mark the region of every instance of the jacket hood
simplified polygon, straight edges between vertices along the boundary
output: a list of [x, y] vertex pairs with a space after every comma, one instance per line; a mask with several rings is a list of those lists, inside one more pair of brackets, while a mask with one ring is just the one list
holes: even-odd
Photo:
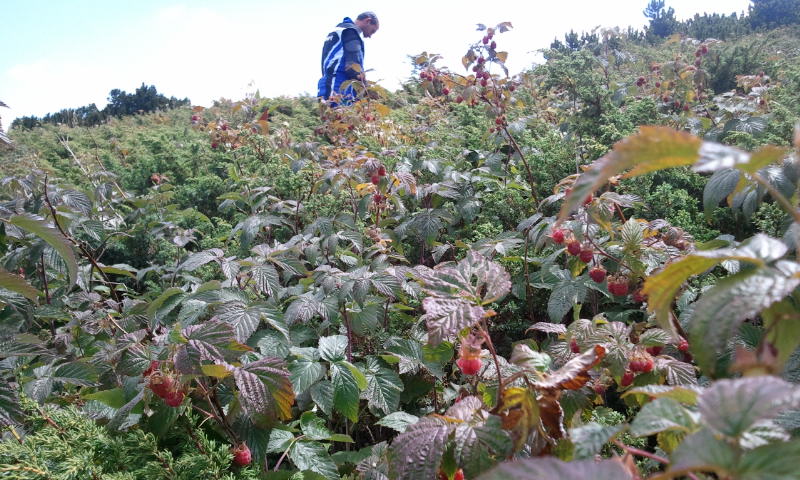
[[344, 17], [344, 18], [341, 23], [337, 25], [337, 28], [356, 28], [358, 31], [358, 28], [350, 17]]

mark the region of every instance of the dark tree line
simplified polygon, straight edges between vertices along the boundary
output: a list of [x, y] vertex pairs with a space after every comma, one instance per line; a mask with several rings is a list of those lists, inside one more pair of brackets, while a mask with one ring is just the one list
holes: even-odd
[[110, 118], [169, 109], [191, 104], [189, 98], [179, 99], [173, 96], [168, 98], [162, 94], [158, 93], [156, 87], [152, 85], [148, 86], [142, 83], [141, 87], [137, 88], [134, 93], [128, 93], [119, 89], [114, 89], [110, 91], [107, 105], [101, 110], [93, 103], [82, 107], [63, 109], [57, 112], [49, 113], [43, 117], [29, 116], [17, 118], [11, 123], [11, 128], [32, 128], [46, 124], [64, 124], [72, 127], [79, 126], [93, 126], [103, 123]]

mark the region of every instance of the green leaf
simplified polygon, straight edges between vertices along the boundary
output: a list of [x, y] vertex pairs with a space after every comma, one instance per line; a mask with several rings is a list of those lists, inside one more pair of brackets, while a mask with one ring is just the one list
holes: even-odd
[[98, 372], [95, 366], [85, 361], [79, 360], [61, 364], [54, 369], [52, 376], [54, 380], [61, 382], [84, 386], [93, 386], [98, 380]]
[[592, 164], [590, 168], [580, 176], [573, 186], [570, 194], [565, 199], [559, 214], [559, 221], [565, 220], [590, 195], [607, 182], [609, 178], [620, 174], [630, 169], [626, 176], [631, 177], [667, 168], [690, 165], [698, 160], [701, 140], [684, 132], [680, 132], [667, 127], [655, 126], [641, 126], [638, 134], [632, 135], [614, 145], [613, 150]]
[[464, 423], [457, 425], [454, 431], [454, 453], [457, 464], [462, 467], [467, 477], [472, 478], [494, 465], [497, 458], [505, 458], [512, 450], [512, 441], [507, 431], [503, 430], [500, 418], [492, 414], [486, 420], [484, 424], [475, 426], [468, 423]]
[[670, 398], [658, 398], [644, 405], [633, 420], [630, 430], [631, 434], [638, 437], [653, 435], [660, 432], [668, 430], [678, 430], [688, 432], [693, 431], [695, 423], [689, 411], [676, 401]]
[[704, 292], [695, 304], [690, 329], [691, 341], [693, 345], [703, 347], [693, 349], [698, 365], [707, 372], [712, 372], [717, 358], [728, 342], [737, 332], [742, 322], [748, 318], [753, 318], [774, 303], [779, 302], [793, 291], [800, 283], [800, 264], [788, 261], [778, 261], [775, 267], [765, 267], [743, 271], [720, 280], [710, 289]]
[[779, 371], [800, 344], [800, 314], [791, 299], [788, 299], [774, 304], [760, 314], [764, 321], [765, 339], [777, 349], [777, 365]]
[[589, 423], [587, 424], [570, 430], [570, 437], [574, 445], [574, 454], [576, 460], [592, 459], [601, 452], [603, 446], [607, 444], [612, 437], [622, 430], [623, 424], [618, 425], [608, 426], [595, 423]]
[[389, 478], [399, 480], [408, 480], [431, 479], [436, 478], [447, 441], [454, 426], [441, 418], [431, 417], [425, 417], [415, 424], [409, 425], [405, 432], [397, 436], [393, 441], [390, 447], [390, 466], [392, 473]]
[[22, 411], [18, 404], [17, 393], [8, 382], [1, 378], [0, 379], [0, 425], [5, 426], [10, 426], [18, 423], [23, 416]]
[[480, 476], [475, 480], [552, 480], [559, 479], [582, 480], [633, 480], [631, 473], [626, 469], [621, 461], [607, 459], [598, 461], [590, 460], [578, 460], [567, 462], [551, 457], [533, 458], [505, 462]]
[[289, 457], [298, 469], [303, 470], [310, 470], [319, 474], [328, 479], [335, 480], [340, 480], [337, 468], [324, 445], [315, 441], [296, 441], [289, 451]]
[[409, 426], [419, 421], [419, 417], [410, 414], [403, 411], [397, 411], [385, 416], [378, 421], [377, 424], [394, 430], [401, 433], [405, 431]]
[[305, 357], [298, 357], [290, 362], [288, 366], [290, 374], [290, 379], [294, 388], [295, 392], [299, 395], [307, 390], [319, 380], [325, 377], [325, 369], [321, 363]]
[[542, 372], [547, 372], [551, 369], [553, 361], [551, 357], [546, 353], [535, 351], [523, 343], [515, 344], [509, 361], [513, 364], [525, 369]]
[[52, 248], [56, 250], [64, 261], [67, 267], [70, 281], [69, 289], [77, 282], [78, 264], [71, 243], [56, 228], [48, 226], [44, 221], [29, 217], [18, 215], [10, 216], [9, 223], [29, 232], [34, 234], [49, 244]]
[[334, 387], [331, 381], [323, 380], [311, 385], [310, 392], [311, 398], [318, 407], [328, 416], [332, 415], [334, 403]]
[[788, 442], [779, 442], [766, 445], [745, 453], [739, 461], [737, 480], [793, 480], [798, 478], [797, 466], [800, 461], [800, 441], [795, 440]]
[[702, 429], [696, 433], [687, 436], [671, 456], [671, 462], [667, 478], [672, 478], [691, 471], [704, 471], [717, 473], [720, 478], [725, 478], [735, 469], [737, 461], [736, 453], [728, 443], [714, 435], [707, 429]]
[[335, 409], [344, 415], [354, 423], [358, 423], [358, 416], [360, 392], [366, 387], [366, 379], [362, 373], [354, 374], [359, 371], [346, 361], [340, 361], [331, 363], [331, 378], [334, 393], [333, 398], [333, 404]]
[[343, 335], [334, 335], [336, 336], [322, 337], [319, 340], [319, 355], [325, 360], [331, 362], [336, 362], [345, 359], [345, 356], [348, 343], [347, 337]]
[[558, 284], [554, 285], [547, 304], [547, 310], [550, 320], [556, 323], [560, 323], [568, 312], [578, 303], [582, 303], [586, 295], [586, 288], [584, 284], [571, 278], [563, 278]]
[[717, 171], [710, 177], [703, 190], [703, 200], [704, 214], [707, 221], [711, 221], [713, 213], [721, 201], [733, 193], [740, 180], [741, 172], [735, 169], [724, 169]]
[[19, 276], [12, 274], [4, 269], [0, 268], [0, 287], [22, 295], [31, 300], [36, 301], [40, 292], [29, 284], [25, 279]]
[[394, 412], [398, 409], [400, 400], [400, 393], [403, 389], [403, 384], [399, 376], [394, 370], [387, 368], [384, 362], [376, 357], [367, 357], [365, 373], [367, 382], [367, 386], [364, 392], [364, 396], [367, 400], [370, 407], [379, 411], [384, 415]]
[[281, 288], [279, 275], [275, 267], [270, 264], [265, 264], [261, 265], [254, 265], [250, 270], [250, 275], [254, 282], [256, 289], [259, 293], [265, 294], [271, 297], [277, 295]]
[[120, 388], [115, 388], [113, 389], [100, 391], [83, 395], [84, 398], [91, 400], [96, 400], [104, 404], [113, 408], [118, 409], [125, 405], [126, 401], [124, 391]]
[[278, 428], [273, 428], [270, 432], [269, 440], [266, 449], [266, 453], [283, 453], [291, 445], [295, 438], [292, 432]]
[[762, 376], [760, 377], [748, 377], [730, 380], [719, 380], [706, 389], [700, 397], [698, 407], [704, 423], [721, 434], [730, 437], [739, 437], [759, 421], [774, 418], [781, 412], [800, 405], [800, 388], [777, 377]]
[[[182, 289], [177, 287], [173, 287], [166, 290], [157, 298], [150, 303], [147, 309], [147, 316], [154, 320], [161, 318], [170, 312], [159, 312], [163, 305], [172, 297], [184, 293]], [[174, 308], [174, 303], [171, 308]]]
[[331, 431], [326, 427], [325, 420], [317, 416], [312, 412], [304, 412], [300, 418], [300, 427], [304, 436], [312, 440], [327, 440], [331, 435]]

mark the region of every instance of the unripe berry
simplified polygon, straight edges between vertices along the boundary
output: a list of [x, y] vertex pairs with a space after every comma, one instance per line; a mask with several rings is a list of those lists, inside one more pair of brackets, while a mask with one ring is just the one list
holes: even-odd
[[604, 268], [600, 267], [595, 267], [590, 270], [589, 275], [592, 280], [597, 283], [601, 283], [605, 280], [607, 272]]
[[457, 359], [456, 364], [465, 375], [473, 375], [477, 374], [481, 366], [481, 362], [480, 358], [462, 358]]
[[250, 464], [252, 460], [251, 452], [248, 446], [244, 442], [237, 447], [233, 451], [233, 463], [238, 466], [246, 466]]

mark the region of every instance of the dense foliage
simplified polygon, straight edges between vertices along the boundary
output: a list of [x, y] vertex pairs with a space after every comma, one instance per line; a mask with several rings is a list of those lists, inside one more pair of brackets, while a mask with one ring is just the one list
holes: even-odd
[[654, 47], [616, 31], [573, 37], [545, 52], [547, 62], [519, 76], [507, 76], [501, 36], [512, 24], [480, 29], [464, 58], [464, 75], [438, 66], [440, 56], [426, 52], [414, 57], [415, 77], [394, 94], [368, 82], [353, 84], [365, 98], [349, 107], [329, 108], [310, 98], [220, 100], [210, 107], [186, 107], [112, 119], [92, 128], [57, 125], [11, 129], [13, 147], [2, 150], [0, 285], [0, 478], [450, 479], [798, 478], [800, 411], [798, 211], [800, 88], [797, 31], [791, 28], [727, 41], [678, 38]]

